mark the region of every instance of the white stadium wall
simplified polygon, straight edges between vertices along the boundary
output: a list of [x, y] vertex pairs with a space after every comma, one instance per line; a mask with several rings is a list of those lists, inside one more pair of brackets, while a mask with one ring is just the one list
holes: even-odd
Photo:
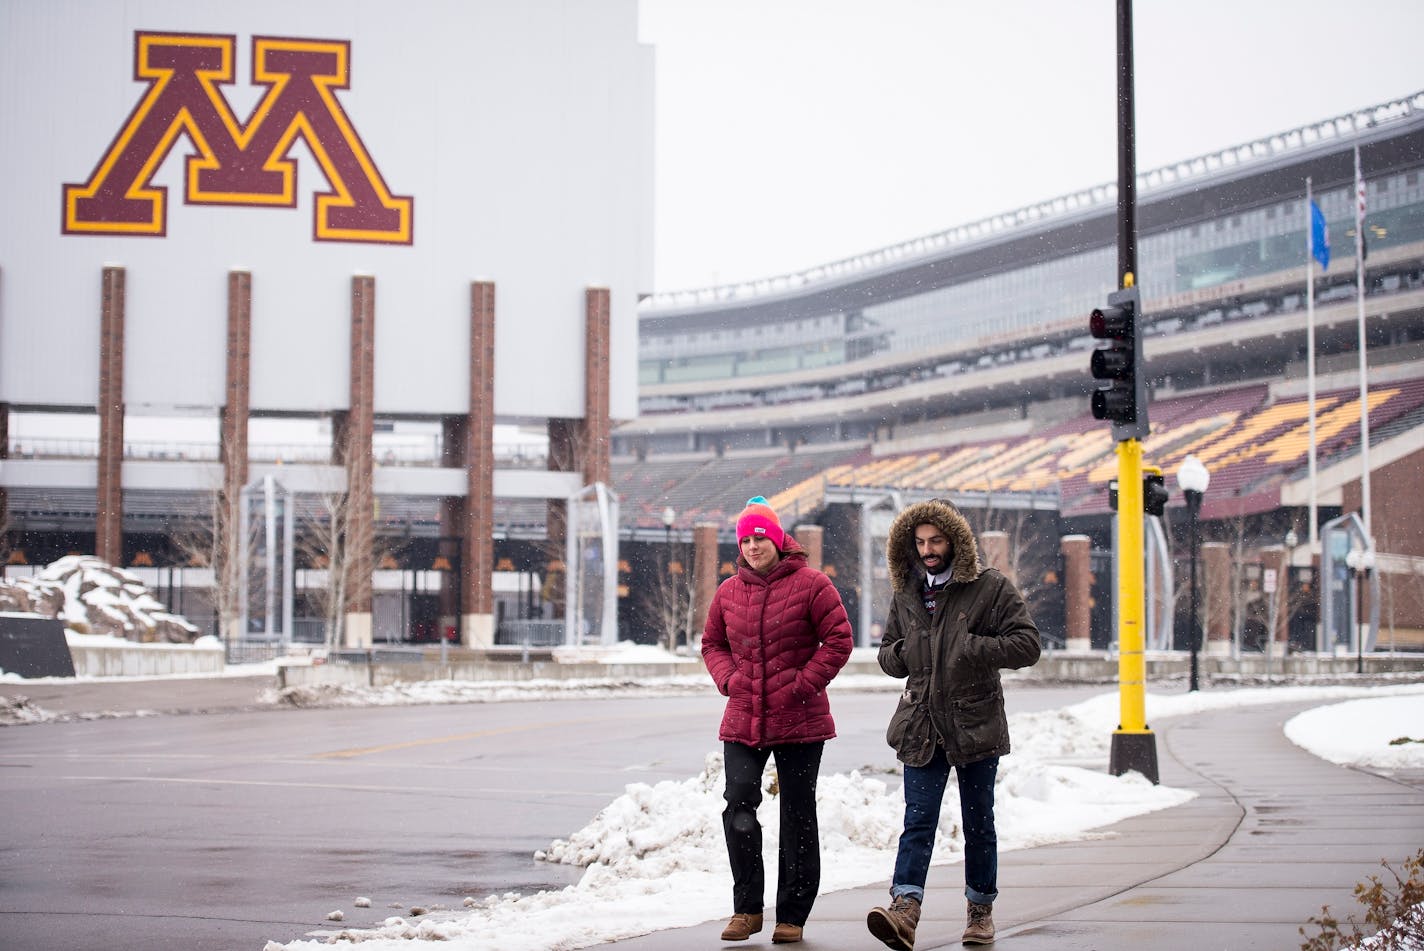
[[[383, 414], [462, 414], [469, 410], [470, 281], [491, 280], [496, 287], [495, 414], [507, 419], [584, 416], [584, 291], [592, 285], [611, 289], [611, 417], [637, 415], [636, 295], [651, 288], [653, 54], [637, 42], [637, 0], [393, 3], [388, 0], [251, 0], [237, 5], [154, 0], [140, 4], [90, 0], [0, 0], [0, 400], [19, 406], [94, 406], [98, 389], [101, 268], [120, 264], [126, 271], [124, 400], [131, 413], [217, 407], [223, 403], [228, 272], [252, 272], [252, 410], [319, 412], [347, 407], [352, 275], [376, 276], [375, 412]], [[341, 67], [343, 78], [300, 84], [302, 56]], [[232, 78], [203, 86], [193, 62], [224, 61]], [[345, 190], [353, 208], [321, 208], [319, 195]], [[294, 169], [294, 189], [272, 196], [284, 160]], [[162, 114], [174, 102], [191, 105], [188, 122]], [[315, 91], [307, 100], [282, 99], [298, 88]], [[219, 170], [205, 171], [200, 139]], [[259, 58], [272, 85], [255, 82]], [[144, 184], [167, 192], [159, 205]], [[271, 88], [272, 109], [256, 112]]]

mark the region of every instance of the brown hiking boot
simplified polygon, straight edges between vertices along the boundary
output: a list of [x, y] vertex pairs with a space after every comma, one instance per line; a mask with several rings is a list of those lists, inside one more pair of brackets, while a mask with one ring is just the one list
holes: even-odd
[[798, 943], [802, 940], [803, 928], [789, 923], [777, 923], [772, 934], [772, 943], [776, 944], [789, 943]]
[[878, 907], [872, 909], [867, 915], [867, 926], [871, 934], [895, 951], [913, 951], [917, 926], [921, 911], [921, 902], [910, 896], [901, 896], [894, 899], [889, 909]]
[[735, 913], [720, 936], [722, 941], [742, 941], [761, 931], [763, 926], [763, 916], [758, 914]]
[[962, 944], [986, 944], [993, 943], [995, 938], [995, 927], [992, 917], [992, 905], [980, 904], [970, 901], [968, 905], [968, 923], [962, 938]]

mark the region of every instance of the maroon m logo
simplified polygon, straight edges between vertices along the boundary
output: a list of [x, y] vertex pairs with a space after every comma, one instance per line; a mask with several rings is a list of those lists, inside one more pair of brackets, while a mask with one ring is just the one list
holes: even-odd
[[349, 87], [350, 44], [346, 41], [253, 37], [253, 83], [268, 88], [246, 123], [239, 123], [220, 87], [233, 83], [235, 36], [139, 32], [135, 33], [135, 77], [149, 86], [85, 183], [64, 185], [63, 233], [164, 236], [167, 217], [167, 190], [151, 180], [179, 137], [185, 135], [197, 153], [186, 160], [184, 200], [190, 204], [296, 206], [296, 165], [289, 152], [300, 137], [320, 165], [329, 188], [315, 195], [313, 235], [316, 240], [408, 244], [413, 242], [413, 198], [392, 195], [334, 92]]

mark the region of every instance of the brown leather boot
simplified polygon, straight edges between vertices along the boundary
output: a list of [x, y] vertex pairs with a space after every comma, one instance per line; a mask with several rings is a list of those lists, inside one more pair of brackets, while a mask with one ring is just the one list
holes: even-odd
[[889, 909], [878, 907], [872, 909], [867, 915], [867, 926], [871, 934], [895, 951], [913, 951], [917, 926], [921, 911], [921, 902], [910, 896], [895, 897]]
[[735, 913], [721, 934], [721, 941], [742, 941], [761, 931], [763, 926], [763, 916], [759, 914]]
[[995, 938], [995, 927], [992, 917], [992, 905], [980, 904], [970, 901], [968, 905], [968, 922], [962, 938], [962, 944], [986, 944], [993, 943]]
[[772, 934], [772, 943], [776, 944], [793, 943], [798, 943], [802, 940], [803, 928], [794, 924], [784, 923], [777, 923]]

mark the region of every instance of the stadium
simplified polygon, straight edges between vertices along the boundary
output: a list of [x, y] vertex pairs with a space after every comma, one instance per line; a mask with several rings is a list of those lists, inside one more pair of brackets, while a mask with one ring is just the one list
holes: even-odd
[[[1101, 185], [800, 272], [732, 286], [649, 294], [651, 57], [635, 40], [634, 3], [597, 16], [546, 5], [571, 33], [590, 37], [575, 60], [552, 63], [533, 24], [468, 11], [470, 35], [494, 36], [555, 78], [529, 90], [500, 79], [501, 56], [450, 80], [473, 96], [478, 122], [455, 127], [417, 94], [431, 79], [407, 64], [380, 4], [361, 25], [315, 23], [278, 4], [257, 4], [235, 29], [174, 7], [168, 24], [115, 23], [77, 33], [85, 66], [43, 86], [55, 102], [131, 76], [45, 155], [9, 155], [5, 179], [17, 211], [0, 252], [0, 511], [6, 576], [22, 577], [68, 554], [94, 553], [138, 573], [200, 627], [232, 632], [221, 571], [228, 522], [253, 529], [255, 550], [226, 560], [271, 568], [259, 606], [240, 612], [244, 640], [361, 645], [454, 642], [473, 647], [622, 638], [683, 648], [695, 639], [708, 586], [732, 570], [731, 518], [751, 495], [766, 495], [841, 590], [862, 647], [875, 643], [886, 590], [881, 539], [895, 507], [918, 498], [947, 497], [971, 515], [992, 560], [1018, 578], [1052, 647], [1112, 647], [1112, 436], [1088, 411], [1089, 312], [1115, 288], [1116, 188]], [[1201, 510], [1208, 638], [1217, 649], [1346, 649], [1368, 585], [1371, 647], [1419, 647], [1424, 623], [1424, 541], [1413, 527], [1424, 391], [1424, 92], [1139, 173], [1139, 246], [1152, 431], [1143, 448], [1172, 491], [1159, 531], [1157, 647], [1180, 646], [1186, 574], [1183, 506], [1173, 476], [1189, 454], [1211, 469]], [[212, 181], [217, 126], [173, 127], [143, 168], [172, 197], [164, 217], [106, 200], [163, 87], [140, 82], [176, 56], [216, 56], [239, 85], [276, 63], [313, 57], [350, 87], [272, 141], [308, 150], [275, 154], [371, 205], [350, 215], [307, 183]], [[459, 184], [399, 131], [417, 120], [473, 164]], [[528, 141], [528, 116], [570, 95], [590, 108], [559, 111], [526, 152], [481, 149], [471, 129], [495, 141]], [[1308, 264], [1306, 181], [1327, 218], [1332, 261], [1312, 271]], [[1366, 186], [1364, 293], [1358, 294], [1354, 256], [1356, 150]], [[258, 94], [196, 85], [216, 114], [245, 115]], [[45, 102], [3, 97], [7, 128], [43, 127]], [[572, 171], [549, 158], [594, 140], [601, 161]], [[1364, 539], [1378, 556], [1361, 586], [1345, 556]], [[12, 54], [38, 74], [57, 69], [39, 46]], [[25, 9], [10, 36], [34, 33], [48, 14]], [[528, 162], [561, 177], [551, 193], [523, 171]], [[338, 572], [356, 579], [354, 597], [331, 595]], [[1276, 600], [1263, 596], [1276, 567], [1289, 579]], [[539, 387], [519, 370], [539, 363]]]
[[[861, 591], [884, 604], [883, 564], [872, 548], [885, 526], [875, 507], [940, 495], [979, 515], [978, 527], [1010, 535], [1008, 564], [1029, 593], [1042, 627], [1063, 637], [1060, 536], [1087, 534], [1095, 546], [1093, 646], [1109, 644], [1110, 481], [1116, 476], [1109, 428], [1089, 415], [1088, 313], [1114, 289], [1116, 189], [1105, 185], [798, 273], [746, 284], [653, 296], [640, 310], [640, 417], [614, 430], [614, 469], [628, 531], [657, 534], [661, 517], [682, 530], [702, 520], [725, 527], [748, 495], [763, 494], [792, 519], [825, 526], [825, 556], [867, 644], [876, 634]], [[1291, 575], [1289, 606], [1275, 640], [1313, 649], [1322, 557], [1311, 551], [1310, 404], [1314, 380], [1316, 526], [1361, 508], [1361, 399], [1367, 400], [1373, 514], [1386, 642], [1418, 645], [1420, 536], [1409, 513], [1419, 482], [1423, 386], [1424, 96], [1417, 94], [1139, 174], [1138, 227], [1152, 431], [1143, 458], [1163, 472], [1173, 493], [1165, 517], [1183, 553], [1183, 505], [1171, 477], [1190, 453], [1212, 470], [1200, 515], [1222, 558], [1215, 636], [1262, 649], [1262, 572], [1280, 558]], [[1326, 217], [1334, 260], [1307, 277], [1306, 181]], [[1354, 265], [1354, 152], [1358, 148], [1366, 191], [1365, 292], [1360, 305]], [[1351, 599], [1343, 550], [1326, 551], [1324, 568], [1337, 612]], [[1360, 387], [1360, 325], [1367, 338], [1367, 387]], [[1307, 311], [1313, 311], [1314, 367], [1310, 367]]]

